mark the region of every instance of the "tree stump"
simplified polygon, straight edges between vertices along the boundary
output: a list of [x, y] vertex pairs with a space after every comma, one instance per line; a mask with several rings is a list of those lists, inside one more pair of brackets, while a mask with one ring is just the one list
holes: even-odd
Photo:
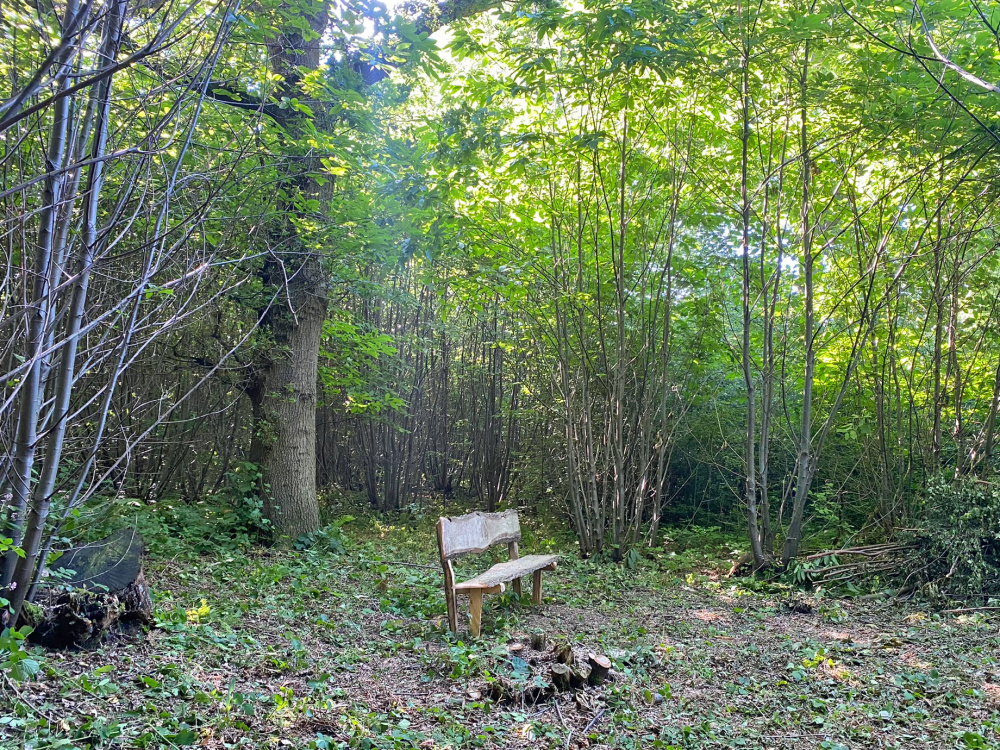
[[557, 644], [554, 648], [555, 657], [558, 662], [571, 667], [575, 661], [575, 655], [571, 646], [567, 644]]
[[595, 686], [601, 684], [607, 679], [611, 669], [611, 661], [606, 656], [592, 653], [589, 653], [587, 659], [590, 670], [588, 678], [588, 685]]
[[576, 690], [581, 688], [588, 684], [590, 669], [587, 667], [582, 665], [572, 669], [570, 675], [570, 681], [572, 689]]
[[22, 612], [21, 622], [33, 628], [28, 640], [50, 648], [91, 648], [99, 645], [111, 631], [126, 632], [153, 624], [153, 602], [141, 568], [142, 538], [135, 531], [124, 529], [100, 541], [67, 551], [56, 562], [41, 583], [40, 592], [33, 604]]
[[568, 691], [571, 687], [571, 677], [572, 669], [567, 665], [560, 663], [554, 663], [550, 670], [550, 681], [553, 686], [560, 691]]
[[486, 696], [495, 702], [500, 703], [515, 702], [517, 693], [517, 689], [512, 681], [505, 677], [500, 677], [487, 685], [486, 690]]

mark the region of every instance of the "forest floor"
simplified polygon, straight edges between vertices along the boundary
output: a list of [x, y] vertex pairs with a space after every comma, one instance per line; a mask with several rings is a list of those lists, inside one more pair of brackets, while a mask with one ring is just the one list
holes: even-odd
[[[774, 586], [751, 588], [723, 576], [737, 550], [716, 533], [677, 532], [656, 555], [642, 558], [636, 568], [576, 559], [566, 545], [544, 538], [528, 518], [523, 553], [561, 549], [566, 555], [556, 573], [546, 574], [543, 606], [520, 605], [510, 593], [486, 598], [483, 638], [448, 635], [431, 523], [427, 518], [395, 522], [359, 519], [318, 537], [309, 550], [242, 549], [182, 530], [185, 521], [166, 505], [158, 539], [153, 532], [146, 574], [156, 594], [158, 626], [139, 641], [114, 641], [91, 653], [41, 653], [42, 670], [33, 682], [4, 682], [0, 696], [0, 746], [22, 748], [380, 748], [802, 748], [832, 750], [871, 748], [1000, 748], [1000, 641], [995, 620], [939, 614], [913, 606], [819, 598]], [[523, 645], [536, 631], [572, 643], [579, 653], [603, 652], [615, 662], [611, 682], [531, 705], [495, 703], [485, 697], [488, 683], [499, 676], [522, 677], [530, 662], [548, 658]], [[787, 604], [806, 597], [813, 612], [798, 615]]]

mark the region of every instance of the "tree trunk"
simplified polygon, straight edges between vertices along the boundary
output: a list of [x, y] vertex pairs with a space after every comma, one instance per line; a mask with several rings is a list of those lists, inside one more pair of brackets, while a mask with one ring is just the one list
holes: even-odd
[[998, 408], [1000, 408], [1000, 361], [998, 361], [988, 415], [983, 428], [983, 447], [977, 459], [980, 470], [980, 475], [983, 479], [988, 476], [992, 468], [992, 457], [994, 446], [996, 425], [997, 425]]
[[[294, 538], [320, 528], [316, 481], [316, 438], [317, 370], [322, 331], [328, 303], [328, 278], [315, 242], [299, 235], [296, 220], [305, 218], [322, 222], [329, 210], [332, 182], [323, 187], [313, 174], [321, 168], [317, 156], [303, 156], [282, 187], [293, 196], [283, 200], [282, 216], [271, 232], [272, 253], [263, 268], [264, 284], [281, 291], [261, 315], [261, 327], [272, 335], [268, 349], [257, 365], [255, 375], [248, 389], [256, 422], [249, 457], [262, 468], [264, 509], [276, 535]], [[283, 78], [279, 94], [291, 98], [298, 96], [303, 71], [317, 70], [321, 64], [321, 44], [329, 19], [329, 0], [323, 0], [304, 18], [308, 32], [290, 24], [282, 30], [282, 35], [267, 44], [277, 71]], [[303, 129], [308, 118], [292, 109], [282, 123], [291, 136]], [[326, 118], [323, 102], [314, 102], [316, 126], [321, 128]], [[318, 199], [318, 215], [304, 216], [307, 209], [300, 207]]]
[[[103, 187], [104, 164], [101, 159], [105, 152], [110, 111], [110, 92], [112, 78], [98, 82], [91, 96], [98, 113], [92, 148], [93, 163], [89, 170], [84, 221], [84, 230], [76, 266], [73, 270], [77, 277], [65, 333], [67, 342], [61, 355], [54, 392], [53, 421], [47, 438], [44, 465], [34, 489], [23, 544], [25, 555], [18, 563], [14, 575], [16, 587], [11, 596], [11, 608], [16, 618], [27, 595], [33, 590], [30, 585], [39, 559], [44, 560], [44, 555], [39, 554], [53, 494], [55, 490], [66, 436], [72, 391], [76, 370], [77, 348], [82, 322], [85, 315], [91, 268], [97, 240], [98, 201]], [[118, 51], [123, 15], [122, 2], [114, 2], [110, 7], [101, 48], [101, 59], [107, 64], [115, 59]], [[64, 227], [69, 225], [74, 203], [71, 199], [64, 208]], [[86, 137], [86, 127], [80, 138]]]
[[756, 569], [764, 567], [767, 563], [762, 545], [762, 538], [758, 520], [756, 458], [756, 399], [755, 378], [751, 356], [751, 342], [750, 338], [752, 319], [751, 311], [750, 266], [750, 224], [751, 208], [748, 187], [748, 161], [750, 129], [749, 58], [749, 42], [743, 50], [741, 85], [742, 114], [741, 141], [741, 245], [742, 267], [742, 338], [741, 361], [747, 400], [747, 413], [745, 443], [745, 496], [748, 512], [748, 534]]
[[309, 258], [300, 268], [288, 287], [288, 302], [292, 309], [272, 308], [268, 326], [274, 338], [271, 356], [263, 366], [250, 393], [255, 419], [255, 426], [250, 451], [250, 459], [261, 467], [264, 484], [264, 510], [276, 533], [294, 538], [319, 528], [320, 523], [316, 484], [316, 432], [317, 370], [320, 341], [327, 307], [326, 274], [317, 258]]
[[802, 526], [806, 499], [810, 489], [814, 471], [814, 460], [812, 446], [812, 402], [815, 361], [813, 265], [810, 182], [812, 165], [809, 155], [806, 102], [806, 93], [809, 57], [809, 40], [805, 44], [804, 57], [801, 74], [801, 94], [802, 98], [801, 123], [802, 202], [801, 207], [803, 276], [804, 292], [804, 335], [805, 357], [800, 435], [798, 441], [797, 473], [791, 518], [782, 556], [782, 564], [787, 566], [797, 553], [801, 538]]
[[[18, 401], [17, 424], [13, 453], [12, 467], [7, 480], [12, 492], [9, 519], [12, 544], [5, 557], [0, 584], [5, 588], [11, 584], [19, 558], [14, 549], [21, 546], [25, 530], [25, 515], [32, 486], [36, 453], [39, 440], [38, 429], [44, 393], [42, 376], [48, 365], [44, 349], [48, 329], [52, 322], [51, 268], [53, 261], [53, 241], [57, 233], [58, 203], [60, 186], [64, 179], [60, 172], [66, 153], [69, 112], [69, 98], [64, 97], [55, 103], [46, 154], [46, 166], [49, 171], [44, 181], [43, 202], [32, 267], [32, 296], [26, 307], [27, 331], [24, 354], [30, 365], [24, 376]], [[71, 1], [66, 7], [64, 25], [69, 29], [77, 12], [77, 4]], [[68, 45], [58, 60], [58, 67], [65, 72], [73, 51]], [[18, 600], [14, 610], [15, 616], [24, 596], [24, 591], [7, 593]], [[68, 89], [68, 78], [61, 74], [59, 88]]]

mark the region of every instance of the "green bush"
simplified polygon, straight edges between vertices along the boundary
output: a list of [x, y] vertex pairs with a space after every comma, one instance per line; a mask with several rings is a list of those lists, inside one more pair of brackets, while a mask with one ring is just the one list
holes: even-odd
[[974, 478], [964, 478], [957, 480], [936, 480], [929, 485], [924, 508], [924, 521], [920, 544], [926, 553], [921, 556], [925, 566], [918, 576], [928, 586], [943, 595], [961, 598], [989, 599], [1000, 595], [1000, 487]]
[[356, 519], [352, 516], [347, 515], [337, 519], [321, 529], [301, 535], [293, 541], [293, 548], [300, 551], [312, 551], [324, 554], [332, 553], [337, 555], [345, 554], [349, 540], [342, 527]]
[[239, 541], [245, 544], [271, 541], [273, 534], [271, 522], [264, 514], [264, 499], [261, 493], [262, 488], [266, 493], [267, 487], [263, 483], [263, 476], [261, 468], [253, 462], [243, 461], [238, 463], [233, 470], [226, 475], [226, 487], [223, 496], [233, 510], [226, 531]]

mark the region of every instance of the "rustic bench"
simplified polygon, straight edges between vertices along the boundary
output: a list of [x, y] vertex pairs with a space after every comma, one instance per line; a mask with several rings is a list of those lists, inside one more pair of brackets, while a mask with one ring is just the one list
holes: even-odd
[[[540, 605], [542, 596], [541, 581], [542, 572], [556, 570], [558, 555], [530, 555], [519, 558], [518, 549], [521, 534], [517, 512], [510, 510], [491, 514], [476, 512], [456, 517], [441, 517], [436, 528], [441, 561], [444, 571], [444, 586], [450, 630], [456, 633], [458, 629], [457, 596], [461, 593], [470, 597], [470, 633], [474, 636], [480, 635], [483, 594], [498, 593], [505, 590], [505, 584], [512, 582], [514, 591], [521, 596], [521, 577], [531, 573], [533, 577], [532, 601]], [[467, 554], [484, 552], [492, 547], [504, 543], [508, 545], [509, 560], [495, 565], [471, 579], [456, 584], [452, 560]]]

